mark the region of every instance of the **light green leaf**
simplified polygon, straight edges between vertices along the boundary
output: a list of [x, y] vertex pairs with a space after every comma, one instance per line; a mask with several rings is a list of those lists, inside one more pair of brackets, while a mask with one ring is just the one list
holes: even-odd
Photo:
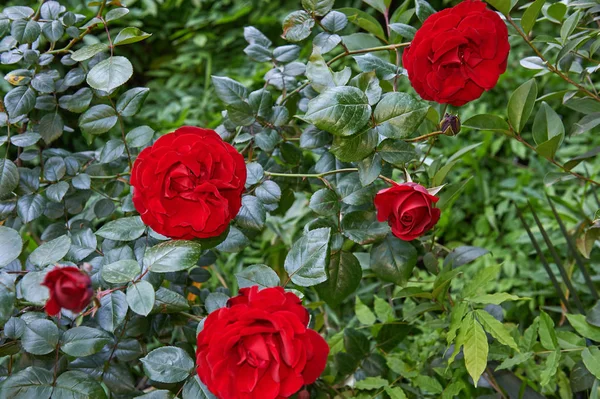
[[130, 44], [144, 40], [152, 35], [148, 33], [144, 32], [137, 28], [133, 27], [128, 27], [121, 30], [116, 37], [112, 43], [116, 46]]
[[377, 125], [377, 130], [381, 135], [392, 138], [403, 138], [408, 137], [417, 131], [418, 127], [424, 120], [429, 108], [428, 104], [407, 93], [396, 92], [386, 93], [377, 105], [373, 115]]
[[196, 265], [202, 253], [202, 246], [196, 242], [181, 240], [173, 240], [158, 244], [146, 250], [144, 257], [144, 265], [153, 272], [162, 273], [186, 270]]
[[525, 126], [532, 112], [537, 96], [537, 87], [535, 79], [531, 79], [520, 86], [511, 94], [508, 104], [508, 118], [513, 129], [517, 132], [521, 132]]
[[502, 344], [510, 347], [518, 351], [520, 351], [514, 339], [510, 334], [506, 327], [499, 321], [492, 316], [484, 310], [479, 309], [474, 311], [478, 320], [483, 326], [486, 332], [490, 333], [492, 336]]
[[97, 236], [117, 241], [132, 241], [140, 237], [145, 232], [146, 227], [139, 216], [135, 216], [133, 217], [127, 217], [118, 219], [110, 222], [101, 227], [96, 233]]
[[271, 268], [263, 264], [256, 264], [245, 268], [240, 272], [235, 274], [239, 288], [242, 288], [254, 286], [258, 286], [259, 289], [278, 286], [280, 283], [280, 279], [276, 272]]
[[373, 325], [376, 321], [376, 317], [374, 313], [361, 301], [357, 294], [355, 305], [355, 312], [356, 316], [360, 323], [369, 326]]
[[132, 311], [142, 316], [147, 316], [153, 309], [155, 301], [155, 291], [153, 287], [149, 282], [143, 280], [130, 285], [127, 289], [126, 296], [127, 302]]
[[81, 48], [71, 54], [71, 59], [78, 62], [87, 60], [91, 58], [97, 54], [104, 51], [108, 50], [109, 46], [104, 43], [96, 43]]
[[33, 251], [29, 257], [29, 261], [36, 267], [43, 267], [49, 265], [53, 265], [57, 263], [66, 256], [71, 246], [71, 240], [66, 234], [48, 242], [41, 245]]
[[590, 324], [587, 322], [584, 315], [566, 314], [567, 319], [573, 328], [582, 336], [597, 342], [600, 342], [600, 328]]
[[94, 89], [110, 92], [119, 87], [129, 80], [133, 73], [133, 68], [130, 61], [126, 58], [121, 56], [111, 56], [111, 57], [100, 62], [93, 67], [89, 72], [87, 76], [87, 83]]
[[471, 317], [469, 326], [465, 336], [464, 349], [465, 366], [475, 385], [477, 388], [477, 384], [487, 365], [488, 348], [487, 337], [482, 327], [476, 319]]
[[528, 35], [531, 31], [544, 4], [546, 0], [535, 0], [525, 11], [522, 16], [521, 21], [521, 25], [525, 34]]
[[124, 259], [116, 262], [105, 265], [102, 269], [102, 277], [106, 282], [117, 284], [124, 283], [128, 282], [132, 280], [140, 273], [141, 269], [139, 263], [135, 260], [128, 259]]
[[506, 293], [495, 293], [493, 294], [489, 294], [481, 295], [474, 297], [467, 298], [467, 300], [474, 303], [485, 304], [493, 304], [498, 305], [506, 301], [512, 301], [522, 299], [515, 295], [510, 294]]

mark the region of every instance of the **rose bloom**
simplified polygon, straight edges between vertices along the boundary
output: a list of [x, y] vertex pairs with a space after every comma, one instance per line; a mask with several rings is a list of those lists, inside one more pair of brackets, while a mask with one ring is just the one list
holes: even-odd
[[484, 91], [492, 89], [496, 84], [500, 75], [505, 72], [510, 46], [508, 42], [508, 32], [505, 24], [496, 12], [489, 10], [484, 2], [477, 0], [466, 0], [456, 6], [436, 13], [427, 18], [409, 46], [403, 53], [403, 64], [413, 87], [423, 99], [460, 106], [481, 96]]
[[208, 238], [218, 236], [224, 232], [241, 207], [241, 197], [246, 180], [246, 168], [243, 156], [231, 145], [223, 141], [215, 131], [201, 128], [185, 126], [159, 138], [152, 146], [145, 149], [140, 153], [133, 166], [131, 177], [131, 183], [134, 188], [133, 202], [143, 221], [155, 231], [170, 238], [181, 239]]
[[402, 240], [409, 241], [417, 238], [421, 236], [431, 229], [439, 221], [441, 210], [433, 207], [438, 200], [438, 198], [428, 192], [426, 188], [416, 183], [410, 182], [398, 184], [386, 189], [379, 191], [375, 197], [374, 202], [377, 212], [377, 217], [380, 222], [387, 221], [394, 235]]
[[229, 299], [226, 307], [216, 310], [206, 318], [204, 326], [197, 339], [197, 371], [200, 378], [212, 393], [221, 399], [276, 399], [287, 398], [301, 389], [303, 385], [312, 384], [324, 370], [329, 350], [327, 343], [317, 332], [308, 328], [309, 316], [298, 297], [280, 287], [260, 289], [256, 286], [240, 289], [238, 296]]
[[45, 308], [46, 313], [51, 316], [59, 314], [62, 307], [76, 313], [80, 312], [89, 304], [91, 299], [94, 294], [90, 277], [75, 267], [59, 267], [57, 266], [46, 275], [42, 285], [49, 289], [49, 298], [46, 303]]

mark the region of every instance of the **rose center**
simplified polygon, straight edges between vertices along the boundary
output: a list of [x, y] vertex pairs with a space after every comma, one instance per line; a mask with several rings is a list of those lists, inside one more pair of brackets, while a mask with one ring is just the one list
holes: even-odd
[[177, 193], [184, 193], [192, 191], [199, 185], [208, 179], [208, 173], [204, 167], [200, 168], [200, 172], [197, 176], [191, 169], [180, 163], [173, 167], [168, 175], [169, 181], [169, 186], [168, 184], [169, 191]]
[[404, 214], [403, 216], [402, 214], [401, 220], [404, 224], [408, 224], [412, 223], [413, 219], [413, 216], [409, 214]]

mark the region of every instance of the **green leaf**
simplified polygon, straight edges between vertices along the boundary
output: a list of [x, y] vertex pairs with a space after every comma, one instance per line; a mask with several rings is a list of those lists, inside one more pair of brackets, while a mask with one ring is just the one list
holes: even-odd
[[142, 106], [149, 93], [149, 89], [147, 88], [139, 87], [128, 90], [120, 96], [117, 102], [116, 107], [116, 111], [121, 115], [127, 117], [133, 116], [138, 113]]
[[153, 309], [155, 301], [155, 292], [153, 286], [148, 282], [143, 280], [130, 285], [127, 289], [126, 296], [127, 302], [132, 311], [142, 316], [147, 316]]
[[333, 307], [337, 307], [343, 300], [356, 291], [360, 283], [362, 276], [362, 271], [358, 259], [351, 253], [343, 251], [339, 251], [332, 254], [326, 271], [328, 276], [327, 281], [320, 284], [315, 287], [320, 297]]
[[23, 223], [28, 223], [36, 219], [42, 215], [45, 207], [45, 199], [39, 194], [29, 194], [24, 196], [20, 197], [17, 203], [17, 213]]
[[36, 95], [34, 90], [26, 86], [19, 86], [9, 91], [4, 98], [4, 105], [8, 114], [11, 119], [27, 114], [34, 109], [36, 101]]
[[368, 377], [355, 383], [355, 388], [359, 390], [369, 390], [380, 389], [389, 386], [389, 382], [385, 379], [381, 377]]
[[516, 366], [525, 362], [534, 356], [534, 352], [525, 352], [523, 353], [517, 353], [514, 357], [505, 359], [500, 365], [495, 368], [495, 371], [505, 370], [509, 370]]
[[394, 283], [400, 286], [404, 286], [411, 275], [417, 260], [417, 251], [410, 243], [400, 240], [389, 233], [384, 241], [371, 249], [370, 264], [374, 273], [382, 280]]
[[0, 326], [4, 326], [5, 335], [7, 327], [5, 324], [11, 317], [13, 313], [15, 307], [16, 291], [15, 287], [14, 280], [10, 275], [4, 272], [0, 272]]
[[183, 349], [173, 346], [157, 348], [152, 351], [145, 357], [141, 359], [145, 374], [152, 380], [164, 383], [176, 383], [184, 380], [190, 375], [194, 368], [194, 362]]
[[131, 77], [133, 73], [133, 68], [130, 61], [126, 58], [121, 56], [111, 56], [111, 57], [100, 62], [93, 67], [89, 72], [87, 76], [87, 83], [94, 89], [110, 92], [127, 82]]
[[46, 272], [32, 272], [30, 271], [24, 276], [19, 285], [20, 285], [21, 294], [25, 300], [39, 305], [44, 305], [49, 296], [49, 292], [47, 288], [41, 285], [45, 278]]
[[318, 228], [307, 232], [299, 239], [294, 243], [285, 260], [284, 266], [293, 283], [305, 287], [312, 286], [327, 280], [326, 266], [329, 261], [329, 252], [330, 228]]
[[71, 356], [79, 357], [88, 356], [97, 353], [106, 345], [112, 342], [112, 339], [110, 335], [104, 331], [86, 326], [82, 326], [69, 329], [62, 335], [60, 349], [65, 353]]
[[519, 349], [514, 339], [504, 325], [484, 310], [479, 309], [475, 310], [475, 314], [478, 320], [483, 326], [486, 332], [490, 334], [497, 340], [502, 344], [510, 347], [519, 352]]
[[62, 134], [64, 129], [64, 122], [62, 118], [58, 112], [55, 112], [44, 115], [40, 120], [39, 123], [39, 132], [44, 140], [47, 145], [59, 138]]
[[5, 159], [0, 159], [0, 199], [7, 198], [17, 187], [19, 183], [19, 174], [18, 170], [16, 166], [11, 160]]
[[233, 105], [242, 103], [246, 103], [245, 102], [248, 96], [248, 90], [242, 85], [236, 81], [227, 77], [212, 76], [212, 82], [218, 97], [227, 105]]
[[0, 391], [0, 399], [32, 399], [51, 398], [53, 389], [53, 375], [51, 371], [38, 367], [28, 367], [8, 377], [4, 382]]
[[373, 325], [376, 321], [376, 317], [374, 313], [360, 300], [359, 296], [356, 296], [355, 309], [355, 313], [357, 318], [360, 323], [369, 326]]
[[373, 157], [368, 157], [357, 163], [358, 172], [360, 181], [363, 186], [368, 186], [376, 180], [381, 172], [382, 168], [382, 162], [380, 154], [374, 154]]
[[81, 89], [71, 95], [65, 95], [59, 98], [59, 104], [60, 107], [67, 110], [71, 112], [78, 113], [84, 112], [89, 106], [93, 97], [92, 90], [86, 87]]
[[334, 76], [331, 70], [321, 55], [321, 48], [317, 46], [313, 46], [313, 51], [306, 66], [306, 76], [310, 82], [313, 89], [319, 93], [323, 92], [328, 88], [335, 87]]
[[436, 12], [434, 8], [425, 0], [415, 0], [416, 10], [416, 14], [418, 18], [421, 22], [423, 22], [430, 16]]
[[382, 89], [380, 85], [375, 71], [370, 72], [364, 72], [354, 77], [349, 83], [349, 85], [356, 87], [363, 91], [367, 96], [369, 105], [374, 105], [381, 99]]
[[516, 132], [521, 132], [525, 126], [532, 112], [537, 96], [537, 87], [535, 79], [531, 79], [520, 86], [511, 94], [508, 104], [508, 118], [513, 128]]
[[412, 135], [418, 128], [425, 118], [429, 108], [428, 104], [407, 93], [396, 92], [386, 93], [377, 105], [373, 115], [377, 125], [377, 130], [381, 135], [392, 138], [403, 138]]
[[509, 14], [512, 7], [511, 0], [486, 0], [487, 2], [503, 14], [505, 15]]
[[172, 272], [189, 269], [196, 265], [202, 254], [202, 246], [196, 242], [181, 240], [173, 240], [164, 242], [147, 249], [144, 258], [144, 266], [148, 268], [153, 272], [160, 273]]
[[407, 40], [413, 40], [415, 35], [417, 31], [417, 29], [409, 25], [401, 23], [393, 23], [389, 25], [389, 26], [391, 30], [397, 33]]
[[390, 229], [387, 223], [378, 222], [376, 213], [371, 211], [353, 211], [344, 215], [341, 226], [343, 234], [351, 240], [361, 245], [369, 244], [381, 240], [389, 233]]
[[404, 392], [400, 387], [387, 387], [386, 386], [385, 391], [391, 399], [407, 399], [407, 397]]
[[28, 324], [22, 337], [21, 343], [23, 348], [25, 351], [34, 355], [44, 355], [53, 351], [58, 343], [59, 339], [59, 331], [57, 326], [52, 321], [44, 319], [37, 319], [32, 321]]
[[471, 246], [463, 246], [455, 248], [445, 259], [444, 262], [444, 266], [448, 265], [452, 265], [454, 269], [471, 262], [489, 253], [489, 251], [483, 248]]
[[261, 201], [253, 195], [246, 195], [242, 197], [242, 206], [236, 218], [236, 220], [240, 227], [252, 230], [260, 230], [264, 227], [266, 220], [266, 211]]
[[101, 328], [112, 333], [123, 323], [126, 317], [128, 309], [128, 305], [125, 294], [121, 291], [115, 291], [102, 297], [100, 301], [100, 309], [97, 311], [96, 316], [97, 321]]
[[447, 342], [449, 346], [452, 343], [456, 337], [456, 334], [462, 324], [462, 321], [468, 310], [468, 303], [462, 301], [453, 306], [450, 315], [450, 324], [449, 329], [447, 335]]
[[56, 20], [55, 21], [47, 22], [44, 25], [42, 29], [44, 36], [51, 42], [55, 42], [59, 40], [63, 35], [65, 30], [61, 22]]
[[582, 12], [576, 11], [567, 18], [561, 26], [560, 33], [561, 40], [564, 45], [577, 26], [582, 16]]
[[383, 160], [395, 166], [402, 167], [407, 163], [417, 158], [417, 154], [413, 145], [402, 140], [386, 139], [380, 143], [377, 149], [377, 152]]
[[189, 377], [183, 387], [182, 396], [183, 399], [219, 399], [211, 393], [206, 386], [202, 383], [197, 374]]
[[8, 18], [14, 21], [15, 20], [26, 19], [34, 15], [34, 11], [32, 8], [24, 6], [10, 6], [12, 7], [7, 7], [3, 9], [3, 14]]
[[550, 350], [554, 350], [559, 348], [558, 342], [554, 327], [554, 323], [548, 314], [542, 311], [540, 314], [539, 324], [538, 328], [538, 332], [542, 346], [546, 349]]
[[493, 304], [498, 305], [506, 301], [512, 301], [521, 299], [518, 296], [506, 293], [496, 293], [492, 294], [486, 294], [468, 298], [468, 301], [481, 304]]
[[433, 394], [438, 394], [442, 392], [443, 388], [437, 379], [433, 377], [428, 376], [424, 375], [419, 375], [415, 378], [414, 382], [418, 387], [428, 393]]
[[544, 4], [546, 0], [535, 0], [526, 10], [523, 14], [521, 20], [521, 25], [525, 34], [528, 35], [531, 31]]
[[161, 286], [156, 292], [155, 303], [152, 313], [174, 313], [182, 311], [189, 309], [189, 305], [187, 301], [183, 296]]
[[128, 27], [121, 30], [116, 37], [112, 43], [116, 46], [130, 44], [144, 40], [151, 36], [151, 34], [144, 32], [137, 28], [133, 27]]
[[37, 40], [41, 32], [40, 26], [38, 22], [32, 19], [30, 20], [18, 20], [13, 22], [11, 28], [11, 35], [20, 43], [32, 43]]
[[554, 136], [553, 138], [547, 141], [540, 144], [536, 147], [536, 152], [546, 158], [550, 159], [554, 159], [557, 150], [562, 140], [562, 136]]
[[393, 321], [395, 318], [395, 314], [393, 309], [388, 301], [377, 296], [374, 296], [374, 309], [378, 319], [382, 322], [385, 323]]
[[102, 278], [107, 282], [115, 284], [120, 284], [128, 282], [132, 280], [140, 273], [141, 269], [139, 264], [136, 260], [124, 259], [102, 266]]
[[338, 213], [340, 208], [340, 201], [338, 195], [332, 190], [327, 188], [323, 188], [315, 192], [311, 197], [309, 204], [309, 208], [319, 215], [323, 216], [334, 215]]
[[321, 20], [321, 24], [330, 32], [338, 32], [342, 30], [347, 26], [348, 20], [346, 16], [342, 13], [338, 11], [331, 11]]
[[362, 130], [369, 120], [371, 112], [371, 108], [368, 103], [368, 99], [362, 91], [354, 87], [346, 86], [329, 88], [308, 103], [308, 109], [303, 118], [314, 125], [318, 128], [336, 135], [345, 136], [350, 136], [355, 134]]
[[81, 48], [71, 54], [71, 59], [78, 62], [87, 60], [93, 57], [97, 54], [105, 51], [109, 49], [108, 45], [104, 43], [96, 43]]
[[52, 399], [86, 399], [90, 398], [99, 399], [106, 399], [107, 397], [103, 387], [90, 375], [80, 371], [71, 370], [63, 373], [57, 378], [54, 390], [52, 393]]
[[256, 264], [245, 268], [240, 272], [235, 274], [239, 288], [242, 288], [254, 286], [258, 286], [260, 289], [279, 286], [280, 282], [280, 279], [276, 272], [270, 267], [263, 264]]
[[288, 41], [293, 42], [298, 42], [304, 40], [310, 35], [315, 22], [311, 15], [305, 11], [295, 11], [286, 16], [283, 22], [283, 32], [282, 37]]
[[0, 267], [3, 267], [7, 265], [17, 258], [20, 254], [22, 250], [23, 244], [21, 237], [17, 231], [11, 228], [3, 226], [0, 226]]
[[350, 328], [346, 328], [344, 331], [344, 347], [347, 353], [351, 355], [355, 360], [360, 360], [368, 356], [370, 350], [370, 346], [368, 338], [362, 333], [354, 329]]
[[600, 378], [600, 350], [594, 346], [586, 348], [582, 351], [582, 360], [586, 367], [596, 378]]
[[126, 142], [130, 148], [137, 148], [142, 147], [151, 142], [154, 135], [154, 130], [148, 126], [143, 125], [135, 128], [130, 131], [126, 136]]
[[467, 328], [464, 345], [464, 351], [465, 365], [469, 374], [473, 380], [475, 386], [476, 386], [487, 365], [488, 348], [487, 337], [482, 327], [476, 319], [474, 318], [469, 319], [470, 324]]
[[540, 375], [540, 385], [544, 386], [550, 383], [551, 380], [554, 376], [558, 370], [558, 367], [560, 363], [561, 353], [558, 349], [551, 353], [548, 357], [546, 361], [545, 367], [542, 371]]
[[378, 143], [378, 133], [373, 129], [368, 129], [363, 132], [352, 136], [335, 136], [330, 151], [338, 159], [343, 162], [351, 162], [358, 161], [363, 159], [373, 152]]
[[100, 104], [92, 107], [82, 114], [79, 120], [80, 127], [84, 133], [95, 135], [102, 134], [110, 130], [117, 123], [118, 119], [117, 115], [114, 109], [109, 106], [104, 104]]
[[532, 130], [535, 143], [540, 145], [557, 136], [560, 136], [560, 142], [564, 137], [565, 131], [563, 123], [560, 117], [546, 102], [543, 102], [535, 117]]
[[97, 236], [117, 241], [133, 241], [140, 237], [145, 231], [146, 227], [139, 216], [135, 216], [133, 217], [127, 217], [118, 219], [110, 222], [101, 227], [96, 233]]
[[465, 287], [462, 292], [462, 297], [466, 298], [477, 294], [479, 290], [485, 290], [486, 286], [493, 281], [497, 279], [501, 269], [501, 265], [494, 265], [494, 266], [482, 268], [477, 271], [477, 272]]
[[466, 127], [481, 130], [486, 130], [508, 132], [510, 129], [508, 125], [504, 119], [496, 115], [488, 114], [479, 114], [481, 115], [476, 115], [470, 118], [466, 121], [462, 123], [462, 127]]
[[324, 16], [333, 8], [334, 4], [334, 0], [302, 0], [302, 5], [305, 10], [311, 12], [318, 16]]
[[585, 320], [585, 316], [583, 315], [566, 314], [567, 319], [573, 328], [582, 336], [597, 342], [600, 342], [600, 327], [597, 327], [590, 324]]
[[66, 256], [71, 246], [71, 239], [66, 235], [62, 235], [62, 236], [47, 242], [41, 245], [34, 250], [29, 257], [29, 261], [35, 266], [39, 268], [49, 265], [53, 265], [56, 264]]
[[348, 21], [369, 32], [373, 34], [382, 40], [386, 40], [386, 36], [383, 29], [381, 25], [376, 18], [365, 12], [355, 8], [342, 8], [337, 10], [339, 12], [345, 14], [348, 19]]
[[391, 63], [383, 60], [375, 55], [369, 53], [361, 56], [353, 56], [362, 72], [375, 72], [378, 79], [385, 80], [391, 80], [401, 73], [398, 67]]

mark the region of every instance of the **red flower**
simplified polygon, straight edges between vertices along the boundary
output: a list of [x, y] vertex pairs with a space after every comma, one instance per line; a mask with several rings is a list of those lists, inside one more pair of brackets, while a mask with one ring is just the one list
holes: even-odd
[[224, 142], [217, 133], [211, 130], [185, 126], [159, 138], [154, 145], [143, 150], [135, 161], [131, 176], [131, 183], [134, 188], [133, 202], [143, 221], [157, 232], [170, 238], [187, 239], [216, 237], [224, 232], [241, 207], [241, 197], [246, 179], [246, 169], [244, 159], [230, 144]]
[[59, 267], [57, 266], [46, 275], [42, 284], [48, 288], [50, 296], [46, 303], [45, 308], [46, 313], [51, 316], [57, 315], [64, 308], [76, 313], [81, 312], [89, 303], [93, 295], [92, 283], [90, 277], [75, 267]]
[[388, 221], [394, 235], [402, 240], [409, 241], [418, 238], [431, 229], [438, 222], [441, 213], [440, 209], [432, 207], [439, 199], [432, 195], [422, 186], [411, 182], [396, 185], [378, 192], [374, 199], [374, 203], [377, 210], [377, 217], [380, 222]]
[[226, 307], [215, 311], [207, 317], [203, 329], [198, 336], [197, 361], [197, 371], [200, 378], [212, 393], [221, 399], [280, 399], [289, 397], [301, 389], [303, 385], [313, 383], [324, 370], [329, 352], [329, 347], [323, 338], [315, 331], [307, 328], [309, 317], [308, 313], [297, 296], [278, 287], [259, 290], [257, 286], [240, 289], [239, 295], [230, 299]]
[[403, 63], [413, 87], [423, 99], [459, 106], [480, 97], [483, 91], [492, 89], [496, 84], [500, 75], [505, 72], [510, 46], [508, 42], [508, 32], [505, 24], [496, 12], [489, 10], [484, 2], [477, 0], [466, 0], [456, 6], [431, 15], [417, 32], [411, 44], [403, 53]]

